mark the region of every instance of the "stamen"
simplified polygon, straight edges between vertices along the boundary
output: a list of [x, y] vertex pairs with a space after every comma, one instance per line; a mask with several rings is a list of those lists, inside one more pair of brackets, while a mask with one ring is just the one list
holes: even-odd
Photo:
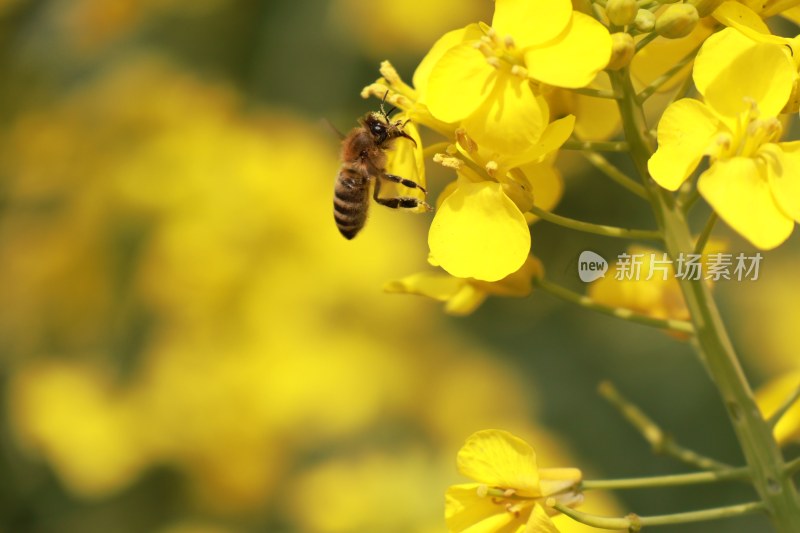
[[[436, 153], [433, 157], [433, 161], [447, 168], [451, 168], [457, 170], [461, 169], [464, 164], [462, 160], [456, 157], [452, 157], [445, 154], [440, 153]], [[488, 487], [486, 490], [488, 491]]]
[[515, 44], [513, 39], [511, 35], [506, 35], [504, 39], [504, 43], [507, 48], [514, 48]]
[[[480, 484], [477, 488], [477, 493], [478, 497], [483, 498], [487, 496], [489, 488], [488, 486], [484, 484]], [[434, 159], [435, 161], [435, 156]]]
[[471, 139], [464, 128], [457, 128], [455, 132], [457, 141], [460, 146], [468, 153], [472, 154], [478, 150], [478, 146], [473, 139]]
[[380, 65], [379, 71], [381, 74], [387, 81], [391, 86], [401, 81], [401, 79], [398, 73], [391, 63], [387, 60], [383, 60]]
[[511, 69], [511, 74], [519, 77], [523, 79], [527, 79], [528, 77], [528, 73], [526, 68], [520, 65], [513, 65]]
[[[494, 176], [497, 171], [499, 167], [498, 163], [495, 161], [491, 160], [486, 163], [485, 168], [490, 177], [494, 177]], [[513, 489], [509, 489], [507, 490], [512, 490], [513, 492]]]
[[488, 64], [497, 69], [499, 69], [501, 65], [501, 62], [499, 58], [495, 57], [487, 57], [486, 60]]

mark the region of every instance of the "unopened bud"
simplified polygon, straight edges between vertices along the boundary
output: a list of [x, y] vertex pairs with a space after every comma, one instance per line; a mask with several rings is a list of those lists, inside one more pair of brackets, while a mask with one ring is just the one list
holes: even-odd
[[608, 0], [606, 7], [606, 12], [611, 23], [618, 26], [623, 26], [631, 24], [635, 19], [637, 14], [638, 8], [636, 0]]
[[676, 4], [670, 6], [656, 19], [655, 30], [659, 35], [669, 39], [678, 39], [686, 36], [693, 31], [699, 21], [699, 15], [697, 9], [692, 4]]
[[609, 63], [608, 68], [612, 70], [618, 70], [628, 65], [632, 59], [635, 53], [635, 42], [630, 34], [622, 32], [616, 32], [611, 35], [612, 41], [612, 51]]
[[688, 0], [688, 3], [695, 6], [698, 12], [700, 17], [705, 17], [711, 15], [716, 9], [724, 0]]
[[643, 33], [649, 33], [654, 29], [656, 20], [655, 14], [648, 10], [643, 9], [639, 9], [636, 15], [635, 19], [634, 24], [637, 30]]

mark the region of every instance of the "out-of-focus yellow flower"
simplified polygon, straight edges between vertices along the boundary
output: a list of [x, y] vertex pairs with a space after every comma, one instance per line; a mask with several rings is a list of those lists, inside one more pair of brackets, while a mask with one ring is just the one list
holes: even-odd
[[424, 0], [411, 0], [403, 2], [392, 0], [375, 0], [368, 2], [357, 0], [334, 0], [329, 7], [329, 15], [332, 23], [341, 33], [343, 38], [360, 44], [359, 49], [373, 57], [382, 58], [390, 54], [419, 54], [425, 51], [435, 39], [452, 28], [464, 25], [472, 21], [484, 19], [490, 12], [490, 4], [475, 1], [451, 0], [442, 0], [435, 2]]
[[589, 284], [588, 295], [597, 302], [612, 307], [627, 309], [656, 318], [680, 320], [688, 320], [689, 316], [672, 263], [665, 264], [666, 275], [657, 270], [653, 276], [648, 275], [657, 267], [653, 263], [654, 259], [660, 258], [664, 253], [646, 247], [632, 246], [628, 250], [628, 254], [633, 257], [641, 257], [641, 276], [637, 279], [619, 279], [613, 274], [617, 269], [617, 262], [611, 264], [607, 275]]
[[146, 438], [140, 431], [142, 420], [131, 395], [117, 391], [111, 379], [95, 366], [54, 361], [44, 361], [26, 366], [12, 377], [9, 393], [12, 420], [21, 442], [34, 455], [40, 455], [52, 465], [62, 482], [71, 490], [85, 497], [97, 497], [118, 491], [128, 485], [152, 459], [152, 451], [146, 445]]
[[[635, 257], [639, 266], [630, 271], [632, 276], [618, 276], [619, 261], [611, 264], [607, 275], [591, 283], [588, 289], [588, 295], [595, 301], [607, 306], [629, 310], [659, 319], [690, 320], [690, 315], [685, 303], [676, 274], [675, 265], [667, 259], [663, 252], [640, 246], [630, 246], [627, 253], [631, 258]], [[709, 263], [709, 258], [722, 252], [727, 245], [718, 239], [710, 239], [697, 263], [699, 279], [705, 279], [708, 273], [703, 271]], [[681, 275], [690, 277], [694, 275], [688, 261], [678, 266], [682, 270]]]
[[384, 288], [387, 292], [423, 295], [445, 303], [445, 312], [454, 315], [467, 315], [473, 312], [490, 296], [521, 297], [528, 296], [532, 291], [532, 278], [544, 274], [540, 260], [530, 256], [521, 269], [498, 281], [490, 282], [467, 278], [461, 278], [442, 273], [428, 272], [417, 273], [398, 280], [387, 283]]
[[535, 451], [524, 441], [506, 431], [498, 430], [482, 430], [470, 436], [458, 454], [458, 468], [460, 473], [478, 482], [452, 486], [447, 490], [445, 515], [449, 531], [454, 532], [470, 531], [481, 532], [501, 531], [553, 533], [558, 531], [550, 518], [553, 509], [545, 506], [545, 499], [552, 498], [564, 505], [578, 505], [584, 496], [575, 490], [582, 477], [580, 470], [574, 468], [538, 469]]
[[712, 66], [701, 58], [706, 45], [714, 51], [719, 40], [726, 41], [735, 30], [729, 28], [710, 38], [701, 51], [695, 67], [695, 79], [699, 92], [705, 97], [704, 103], [690, 99], [682, 99], [672, 104], [664, 113], [658, 127], [658, 149], [649, 162], [649, 171], [657, 183], [670, 190], [676, 190], [694, 171], [704, 156], [710, 156], [711, 166], [698, 179], [698, 190], [725, 222], [760, 249], [772, 249], [787, 239], [800, 215], [800, 143], [777, 143], [783, 129], [776, 117], [786, 104], [798, 74], [786, 51], [775, 45], [756, 42], [728, 59], [727, 67]]
[[[436, 43], [422, 63], [414, 81], [417, 88], [424, 87], [423, 95], [425, 103], [434, 117], [448, 123], [459, 122], [483, 146], [494, 151], [510, 153], [520, 152], [536, 142], [549, 121], [548, 105], [532, 88], [529, 79], [561, 87], [581, 87], [589, 84], [597, 73], [607, 65], [611, 49], [611, 39], [605, 27], [582, 13], [573, 13], [569, 0], [524, 2], [512, 0], [497, 0], [492, 26], [474, 24], [447, 34]], [[561, 68], [565, 61], [570, 63], [571, 69]]]
[[[756, 399], [759, 407], [764, 417], [768, 418], [782, 406], [800, 386], [800, 370], [779, 375], [765, 384], [756, 391]], [[777, 441], [782, 446], [790, 442], [800, 442], [800, 402], [795, 402], [783, 415], [774, 429], [774, 434]]]
[[430, 532], [441, 531], [441, 487], [449, 476], [450, 464], [422, 449], [397, 444], [390, 453], [377, 450], [367, 450], [363, 453], [332, 457], [312, 465], [304, 472], [290, 480], [284, 490], [288, 497], [287, 510], [299, 530], [319, 533], [384, 532], [397, 531]]

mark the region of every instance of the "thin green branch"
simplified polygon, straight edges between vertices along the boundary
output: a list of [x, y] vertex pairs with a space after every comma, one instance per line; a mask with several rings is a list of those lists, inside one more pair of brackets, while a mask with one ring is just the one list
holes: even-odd
[[617, 227], [597, 224], [581, 221], [557, 215], [542, 209], [534, 205], [530, 208], [530, 212], [542, 219], [557, 225], [578, 231], [610, 237], [639, 240], [662, 241], [661, 234], [657, 231], [653, 230], [631, 229]]
[[581, 488], [585, 490], [618, 490], [652, 488], [732, 481], [747, 481], [749, 477], [749, 469], [745, 467], [738, 467], [724, 470], [700, 472], [636, 478], [601, 480], [586, 480], [581, 483]]
[[701, 197], [700, 193], [696, 185], [697, 178], [693, 176], [690, 180], [685, 182], [680, 189], [677, 196], [676, 202], [679, 207], [684, 213], [688, 213], [691, 209]]
[[627, 152], [629, 149], [628, 143], [624, 141], [585, 141], [572, 139], [565, 142], [562, 148], [572, 150], [594, 151], [609, 152]]
[[637, 53], [641, 50], [656, 38], [659, 36], [654, 30], [636, 43], [635, 52]]
[[639, 183], [632, 179], [607, 160], [604, 156], [595, 152], [581, 151], [581, 155], [587, 159], [595, 168], [599, 170], [614, 182], [636, 195], [644, 199], [648, 198], [644, 187]]
[[[639, 105], [645, 101], [669, 81], [689, 63], [694, 59], [701, 46], [698, 46], [693, 49], [674, 65], [663, 74], [657, 78], [644, 89], [635, 96], [636, 101]], [[691, 79], [691, 76], [686, 76]]]
[[620, 97], [617, 94], [610, 90], [604, 89], [597, 89], [589, 87], [585, 87], [581, 88], [575, 88], [571, 89], [572, 92], [586, 96], [598, 98], [609, 99], [616, 99]]
[[689, 323], [678, 320], [660, 319], [641, 314], [625, 308], [607, 306], [599, 303], [584, 295], [579, 294], [543, 278], [534, 278], [535, 286], [556, 297], [584, 308], [631, 322], [645, 325], [684, 335], [693, 333], [693, 329]]
[[616, 408], [619, 412], [642, 436], [650, 445], [653, 453], [671, 456], [689, 465], [705, 470], [729, 471], [733, 468], [729, 465], [707, 457], [681, 446], [637, 406], [622, 395], [611, 382], [605, 381], [598, 386], [598, 393]]
[[712, 211], [703, 229], [696, 242], [694, 250], [694, 254], [702, 254], [711, 235], [714, 227], [718, 219], [718, 214], [714, 211]]
[[769, 426], [774, 429], [781, 419], [786, 413], [800, 398], [800, 384], [793, 392], [793, 393], [786, 398], [780, 406], [767, 420]]
[[552, 506], [560, 512], [581, 523], [597, 528], [615, 530], [641, 531], [642, 527], [681, 524], [721, 519], [746, 515], [765, 511], [765, 506], [760, 502], [750, 502], [736, 505], [666, 515], [642, 516], [631, 514], [624, 518], [610, 517], [604, 517], [578, 511], [562, 504], [556, 503]]
[[786, 463], [784, 467], [785, 474], [791, 478], [800, 471], [800, 457], [792, 460]]

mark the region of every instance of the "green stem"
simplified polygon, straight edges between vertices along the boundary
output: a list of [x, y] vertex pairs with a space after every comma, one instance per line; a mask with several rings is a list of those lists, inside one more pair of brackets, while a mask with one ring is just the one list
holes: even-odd
[[604, 517], [577, 511], [567, 506], [556, 503], [552, 506], [562, 513], [581, 523], [597, 528], [615, 530], [640, 531], [643, 527], [652, 526], [680, 524], [721, 519], [746, 515], [765, 511], [765, 506], [760, 502], [751, 502], [729, 506], [667, 515], [645, 516], [640, 516], [633, 514], [623, 518], [609, 517]]
[[[792, 479], [785, 474], [783, 457], [769, 426], [760, 413], [749, 384], [746, 379], [709, 288], [703, 281], [681, 278], [679, 283], [696, 332], [693, 344], [717, 388], [722, 398], [747, 463], [750, 467], [753, 483], [777, 531], [784, 533], [800, 532], [800, 502]], [[657, 220], [664, 233], [666, 248], [672, 259], [683, 253], [691, 253], [695, 246], [684, 213], [671, 194], [657, 186], [648, 175], [647, 162], [654, 150], [642, 109], [636, 102], [629, 71], [610, 72], [612, 84], [617, 91], [628, 96], [618, 101], [625, 133], [631, 148], [631, 156], [646, 185]]]
[[578, 231], [610, 237], [640, 240], [661, 241], [662, 238], [660, 232], [652, 230], [630, 229], [597, 224], [576, 220], [551, 213], [534, 205], [530, 208], [530, 212], [542, 219], [557, 225]]
[[636, 44], [635, 50], [637, 53], [651, 42], [658, 37], [658, 34], [654, 31], [647, 35], [638, 42]]
[[597, 98], [612, 99], [617, 99], [618, 95], [612, 91], [601, 89], [597, 89], [589, 87], [585, 87], [583, 88], [577, 88], [571, 89], [572, 92], [586, 96]]
[[610, 381], [603, 381], [598, 387], [598, 393], [616, 408], [625, 419], [634, 426], [648, 443], [655, 454], [662, 454], [671, 456], [687, 464], [703, 470], [715, 470], [719, 471], [728, 470], [733, 468], [726, 464], [702, 455], [681, 446], [637, 406], [622, 395]]
[[572, 139], [565, 142], [562, 148], [572, 150], [594, 151], [615, 152], [627, 152], [629, 149], [627, 142], [621, 141], [585, 141]]
[[632, 179], [612, 164], [603, 156], [595, 152], [587, 151], [580, 152], [593, 166], [599, 170], [614, 182], [636, 195], [647, 200], [647, 194], [643, 186]]
[[637, 313], [629, 309], [605, 306], [584, 295], [579, 294], [543, 278], [534, 278], [533, 282], [535, 286], [556, 297], [590, 310], [632, 322], [657, 328], [681, 335], [693, 334], [693, 329], [689, 323], [678, 320], [660, 319]]
[[701, 233], [698, 238], [694, 248], [694, 254], [702, 254], [711, 235], [714, 227], [718, 219], [718, 216], [716, 212], [712, 211]]
[[746, 466], [724, 470], [709, 472], [699, 472], [671, 475], [637, 478], [602, 480], [584, 480], [581, 484], [582, 490], [619, 490], [664, 487], [732, 481], [738, 481], [749, 480], [749, 470]]
[[[672, 67], [652, 82], [644, 89], [636, 95], [636, 101], [640, 104], [644, 102], [677, 74], [681, 70], [694, 59], [700, 47], [698, 46], [692, 50], [687, 54]], [[692, 78], [688, 74], [687, 78]]]

